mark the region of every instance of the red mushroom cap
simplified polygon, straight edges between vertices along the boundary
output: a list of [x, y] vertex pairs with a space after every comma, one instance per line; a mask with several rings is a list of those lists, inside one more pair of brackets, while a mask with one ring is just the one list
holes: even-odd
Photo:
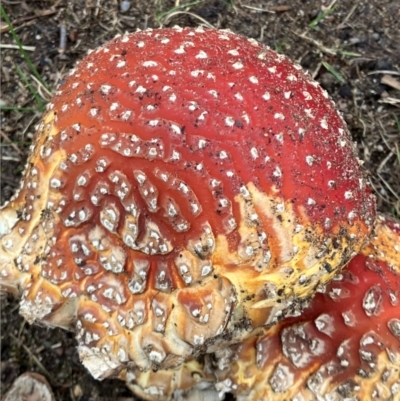
[[377, 228], [370, 242], [326, 288], [325, 292], [316, 295], [301, 316], [289, 318], [266, 331], [263, 336], [246, 340], [199, 361], [189, 361], [176, 370], [141, 373], [137, 371], [125, 372], [122, 377], [133, 392], [147, 400], [169, 400], [178, 394], [194, 392], [201, 388], [211, 390], [223, 397], [224, 392], [232, 393], [237, 401], [336, 400], [399, 400], [400, 390], [400, 222], [379, 214]]
[[308, 297], [320, 283], [326, 283], [359, 249], [372, 228], [375, 202], [366, 185], [345, 124], [325, 92], [301, 68], [265, 46], [226, 31], [178, 28], [143, 31], [118, 37], [85, 57], [63, 82], [39, 127], [21, 192], [3, 211], [0, 220], [1, 245], [0, 270], [5, 284], [22, 287], [21, 313], [31, 322], [38, 320], [69, 327], [76, 322], [81, 359], [96, 378], [110, 376], [131, 360], [142, 369], [171, 367], [199, 352], [207, 352], [250, 335], [255, 328], [277, 322], [279, 318], [300, 309], [298, 298]]

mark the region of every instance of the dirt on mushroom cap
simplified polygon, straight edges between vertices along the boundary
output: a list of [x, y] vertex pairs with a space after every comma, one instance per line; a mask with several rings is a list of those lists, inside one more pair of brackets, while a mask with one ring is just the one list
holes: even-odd
[[20, 310], [29, 321], [39, 320], [66, 327], [76, 324], [81, 358], [95, 377], [112, 376], [131, 359], [142, 369], [174, 367], [191, 356], [246, 337], [257, 327], [272, 324], [287, 313], [299, 312], [302, 300], [311, 294], [320, 283], [327, 282], [361, 246], [373, 225], [374, 201], [367, 188], [344, 123], [324, 91], [302, 71], [284, 57], [251, 41], [228, 32], [185, 29], [166, 29], [126, 35], [106, 44], [86, 57], [66, 79], [40, 125], [24, 186], [18, 196], [2, 211], [3, 227], [14, 226], [11, 233], [5, 228], [1, 258], [3, 282], [24, 288]]

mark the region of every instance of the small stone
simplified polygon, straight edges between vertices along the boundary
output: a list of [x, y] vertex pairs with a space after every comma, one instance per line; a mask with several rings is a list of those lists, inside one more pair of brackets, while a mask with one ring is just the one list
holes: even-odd
[[127, 12], [130, 8], [131, 5], [129, 1], [122, 1], [120, 7], [120, 9], [122, 13]]

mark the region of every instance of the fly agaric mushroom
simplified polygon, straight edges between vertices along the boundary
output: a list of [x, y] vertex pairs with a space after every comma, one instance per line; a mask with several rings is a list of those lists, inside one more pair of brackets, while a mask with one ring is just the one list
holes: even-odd
[[29, 322], [39, 321], [76, 330], [81, 360], [96, 379], [113, 376], [130, 361], [143, 370], [174, 367], [186, 359], [249, 336], [255, 328], [276, 323], [281, 316], [299, 312], [301, 300], [311, 295], [319, 284], [327, 282], [357, 252], [369, 234], [374, 220], [374, 200], [367, 187], [344, 122], [327, 95], [301, 68], [268, 48], [227, 31], [175, 28], [144, 31], [117, 37], [86, 56], [66, 78], [39, 125], [20, 192], [0, 211], [0, 269], [2, 286], [22, 292], [20, 311]]
[[400, 394], [400, 222], [379, 214], [375, 233], [370, 242], [324, 289], [322, 293], [317, 293], [301, 316], [289, 318], [270, 328], [260, 337], [255, 337], [206, 357], [205, 361], [189, 361], [175, 370], [142, 373], [137, 371], [123, 372], [122, 377], [135, 394], [147, 400], [163, 400], [178, 399], [178, 395], [195, 394], [200, 389], [207, 389], [210, 398], [222, 399], [225, 392], [233, 393], [237, 401], [336, 400], [399, 400]]
[[376, 234], [369, 243], [327, 287], [325, 293], [318, 293], [300, 318], [290, 318], [271, 330], [261, 339], [238, 347], [236, 366], [231, 370], [230, 378], [234, 387], [237, 381], [238, 401], [267, 399], [271, 400], [313, 400], [319, 398], [337, 400], [351, 399], [358, 400], [388, 399], [399, 400], [400, 394], [400, 222], [382, 218], [378, 223]]

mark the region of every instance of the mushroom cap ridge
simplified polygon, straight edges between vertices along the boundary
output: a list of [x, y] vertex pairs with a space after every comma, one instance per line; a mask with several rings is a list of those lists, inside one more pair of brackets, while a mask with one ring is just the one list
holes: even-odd
[[143, 31], [118, 37], [89, 54], [71, 72], [57, 92], [39, 127], [21, 190], [0, 212], [1, 247], [0, 266], [3, 287], [22, 288], [21, 313], [31, 322], [36, 320], [76, 329], [82, 361], [96, 378], [111, 376], [131, 360], [142, 369], [172, 367], [193, 356], [251, 336], [257, 328], [276, 323], [283, 316], [301, 311], [301, 302], [335, 274], [363, 244], [373, 226], [375, 202], [366, 185], [346, 127], [328, 96], [300, 67], [262, 45], [226, 31], [178, 28]]

